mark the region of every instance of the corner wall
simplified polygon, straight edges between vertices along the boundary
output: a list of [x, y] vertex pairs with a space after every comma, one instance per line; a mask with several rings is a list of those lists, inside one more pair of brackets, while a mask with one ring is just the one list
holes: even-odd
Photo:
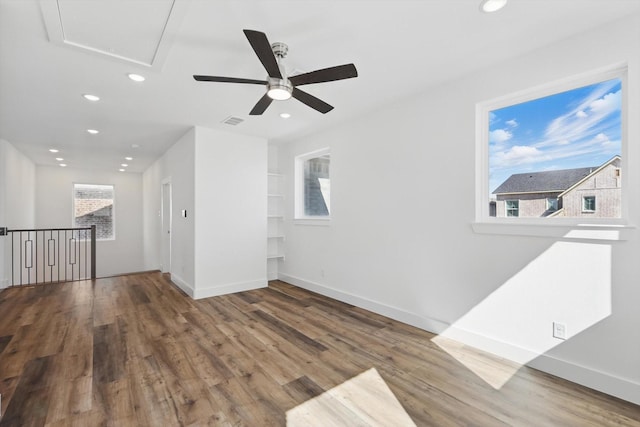
[[[161, 196], [163, 181], [170, 180], [172, 188], [172, 206], [171, 265], [170, 270], [173, 281], [177, 284], [188, 294], [193, 296], [195, 285], [195, 185], [195, 128], [192, 128], [171, 147], [165, 154], [145, 171], [143, 175], [143, 182], [144, 266], [146, 270], [159, 269], [162, 263]], [[191, 214], [184, 218], [180, 218], [180, 212], [184, 208]]]
[[[266, 286], [266, 259], [267, 143], [265, 139], [239, 135], [212, 129], [193, 127], [144, 173], [144, 256], [146, 269], [159, 268], [161, 261], [160, 199], [161, 183], [169, 178], [172, 186], [171, 279], [193, 298], [202, 298]], [[184, 209], [187, 213], [186, 219], [180, 214]]]
[[[33, 228], [35, 224], [35, 165], [31, 161], [8, 142], [0, 138], [0, 226], [6, 227], [10, 229]], [[11, 263], [6, 257], [11, 255], [6, 249], [9, 242], [7, 237], [0, 237], [0, 289], [8, 286], [10, 273], [7, 268]]]
[[[636, 120], [640, 115], [640, 16], [634, 17], [600, 28], [435, 88], [340, 127], [279, 146], [279, 164], [286, 181], [285, 244], [286, 260], [280, 264], [279, 278], [440, 334], [459, 328], [457, 336], [479, 347], [518, 355], [522, 362], [562, 377], [640, 404], [640, 340], [636, 325], [640, 324], [640, 286], [636, 283], [640, 273], [638, 237], [618, 242], [573, 242], [560, 239], [475, 234], [471, 229], [475, 212], [476, 103], [623, 62], [628, 62], [628, 159], [630, 167], [624, 178], [634, 185], [640, 181], [640, 127]], [[295, 155], [331, 146], [331, 223], [329, 227], [297, 225], [293, 220], [293, 168]], [[561, 342], [551, 337], [551, 319], [567, 322], [570, 338]], [[640, 225], [640, 205], [636, 199], [629, 201], [632, 223]]]
[[195, 298], [199, 298], [259, 288], [267, 286], [266, 274], [267, 254], [267, 139], [246, 136], [200, 127], [196, 130], [196, 192], [195, 196], [196, 210], [196, 291]]

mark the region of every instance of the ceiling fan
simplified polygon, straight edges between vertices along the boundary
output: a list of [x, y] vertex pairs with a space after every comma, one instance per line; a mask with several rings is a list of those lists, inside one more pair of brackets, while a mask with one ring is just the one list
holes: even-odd
[[287, 76], [281, 61], [286, 55], [288, 51], [288, 46], [280, 42], [270, 44], [264, 32], [244, 29], [243, 31], [252, 47], [268, 74], [267, 80], [259, 80], [229, 77], [198, 75], [193, 76], [195, 80], [202, 81], [266, 85], [267, 91], [251, 110], [250, 115], [261, 115], [274, 100], [285, 100], [292, 97], [312, 108], [324, 114], [332, 110], [332, 106], [310, 94], [299, 89], [298, 86], [309, 84], [334, 81], [357, 77], [357, 70], [353, 63], [331, 67], [293, 76]]

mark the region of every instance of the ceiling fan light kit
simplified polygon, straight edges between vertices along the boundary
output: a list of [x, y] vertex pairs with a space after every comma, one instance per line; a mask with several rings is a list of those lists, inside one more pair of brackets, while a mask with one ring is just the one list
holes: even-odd
[[286, 100], [291, 98], [293, 90], [292, 84], [286, 79], [278, 79], [268, 78], [268, 89], [267, 94], [271, 99], [276, 100]]
[[198, 75], [193, 76], [196, 81], [202, 81], [232, 83], [253, 84], [264, 85], [267, 93], [256, 103], [249, 115], [261, 115], [273, 100], [286, 100], [292, 97], [312, 108], [324, 114], [332, 110], [332, 106], [310, 94], [301, 90], [297, 86], [308, 84], [327, 82], [357, 77], [357, 71], [353, 63], [327, 68], [293, 76], [287, 77], [285, 68], [281, 63], [288, 53], [288, 46], [284, 43], [278, 42], [270, 44], [265, 34], [258, 31], [244, 29], [244, 33], [257, 56], [268, 74], [267, 80], [259, 80], [229, 77]]

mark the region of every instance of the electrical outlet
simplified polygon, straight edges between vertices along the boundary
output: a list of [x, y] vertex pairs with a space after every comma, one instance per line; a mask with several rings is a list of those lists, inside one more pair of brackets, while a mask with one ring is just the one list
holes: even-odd
[[553, 322], [553, 337], [558, 339], [565, 340], [566, 338], [566, 325], [562, 323], [557, 322]]

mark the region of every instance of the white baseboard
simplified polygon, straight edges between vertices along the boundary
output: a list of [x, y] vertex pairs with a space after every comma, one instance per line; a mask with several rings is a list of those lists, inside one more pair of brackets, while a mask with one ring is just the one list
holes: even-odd
[[570, 381], [633, 403], [640, 406], [640, 384], [586, 367], [577, 365], [548, 355], [542, 355], [531, 361], [528, 366], [551, 374]]
[[174, 273], [171, 273], [171, 281], [175, 284], [188, 295], [192, 298], [194, 298], [194, 291], [193, 287], [181, 278]]
[[539, 355], [533, 351], [503, 342], [469, 331], [451, 327], [448, 323], [436, 319], [426, 318], [410, 312], [348, 293], [317, 283], [283, 273], [278, 273], [278, 279], [308, 290], [363, 308], [432, 333], [439, 334], [446, 332], [447, 338], [456, 339], [466, 344], [501, 356], [510, 355], [509, 358], [517, 362], [525, 361], [528, 366], [622, 399], [640, 405], [640, 384], [586, 367], [561, 360], [545, 354]]
[[9, 285], [9, 279], [1, 279], [0, 282], [0, 289], [3, 289], [8, 287]]
[[193, 297], [195, 299], [199, 299], [246, 291], [268, 287], [267, 278], [263, 279], [222, 285], [203, 288], [196, 288]]
[[297, 286], [335, 299], [350, 304], [363, 308], [390, 318], [425, 330], [434, 333], [439, 333], [443, 331], [448, 327], [447, 323], [435, 319], [425, 318], [404, 310], [355, 295], [297, 277], [282, 273], [278, 273], [278, 279]]

